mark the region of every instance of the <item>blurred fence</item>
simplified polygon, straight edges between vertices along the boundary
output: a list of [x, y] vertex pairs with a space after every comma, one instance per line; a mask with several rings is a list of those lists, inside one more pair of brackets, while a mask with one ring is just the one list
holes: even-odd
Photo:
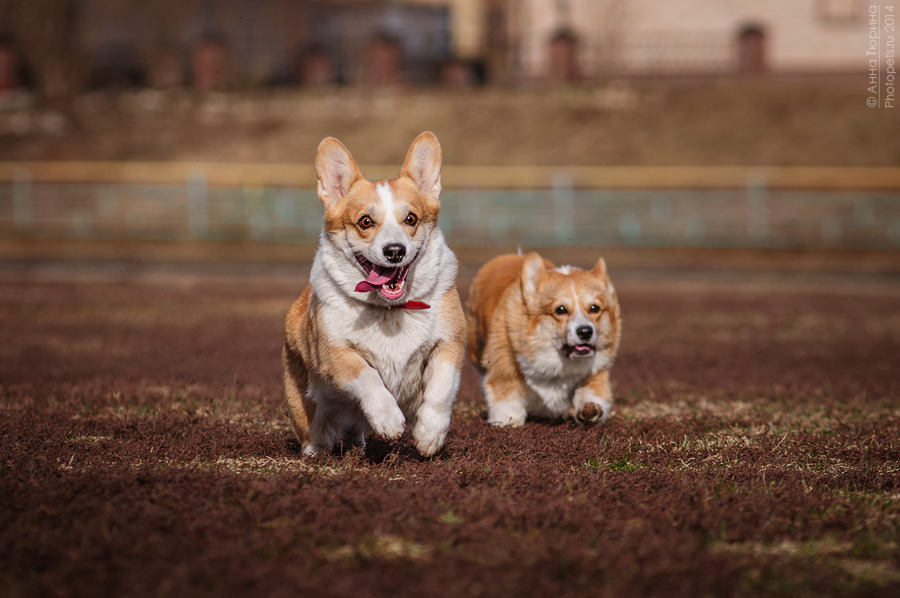
[[[899, 249], [900, 245], [900, 169], [726, 168], [518, 168], [449, 167], [444, 168], [441, 225], [453, 245], [474, 247], [496, 245], [531, 247], [571, 245], [587, 245]], [[266, 165], [106, 163], [0, 163], [0, 237], [13, 238], [116, 240], [241, 240], [311, 244], [317, 242], [323, 211], [314, 191], [315, 175], [311, 167]], [[363, 169], [371, 178], [395, 176], [391, 169], [376, 167]]]

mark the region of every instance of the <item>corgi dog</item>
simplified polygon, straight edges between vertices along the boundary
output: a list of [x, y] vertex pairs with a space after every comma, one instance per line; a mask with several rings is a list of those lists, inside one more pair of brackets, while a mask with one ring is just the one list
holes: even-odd
[[437, 225], [441, 187], [441, 149], [437, 138], [428, 131], [414, 139], [397, 179], [373, 181], [364, 179], [349, 151], [335, 138], [326, 138], [320, 143], [316, 157], [317, 193], [324, 206], [324, 224], [307, 287], [289, 309], [282, 358], [287, 407], [293, 429], [306, 456], [332, 451], [338, 443], [363, 446], [368, 431], [389, 439], [397, 439], [408, 425], [418, 452], [431, 457], [442, 447], [450, 425], [451, 410], [459, 385], [466, 340], [466, 322], [456, 285], [458, 263]]
[[578, 421], [589, 424], [607, 421], [613, 402], [609, 371], [619, 346], [621, 328], [620, 311], [616, 292], [608, 276], [604, 260], [600, 258], [590, 271], [567, 266], [556, 267], [536, 253], [525, 255], [505, 255], [494, 258], [478, 270], [470, 291], [469, 328], [469, 351], [472, 361], [482, 375], [483, 392], [488, 406], [488, 423], [504, 426], [523, 426], [528, 415], [553, 418], [574, 416]]

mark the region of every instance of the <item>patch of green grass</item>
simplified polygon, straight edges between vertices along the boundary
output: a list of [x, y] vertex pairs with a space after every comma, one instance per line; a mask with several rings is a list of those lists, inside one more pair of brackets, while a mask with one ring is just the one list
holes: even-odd
[[460, 524], [464, 522], [464, 519], [458, 515], [452, 510], [448, 510], [443, 514], [439, 518], [441, 522], [449, 524]]
[[584, 468], [591, 470], [598, 470], [603, 467], [604, 462], [602, 458], [596, 457], [591, 457], [583, 463]]
[[861, 558], [855, 554], [853, 545], [831, 539], [798, 542], [784, 541], [776, 543], [720, 543], [715, 545], [714, 551], [729, 553], [746, 563], [739, 583], [744, 589], [768, 594], [789, 596], [817, 594], [816, 587], [820, 590], [837, 590], [838, 594], [853, 595], [859, 593], [877, 595], [886, 587], [900, 583], [900, 576], [889, 557], [885, 559]]
[[857, 534], [852, 543], [849, 553], [853, 557], [870, 560], [873, 559], [882, 559], [887, 560], [895, 557], [898, 553], [898, 542], [895, 533], [896, 530], [884, 531], [880, 533], [870, 529], [863, 529]]
[[611, 461], [606, 464], [608, 470], [616, 472], [629, 473], [638, 469], [639, 465], [631, 461], [626, 455], [621, 458]]
[[421, 560], [429, 558], [433, 549], [426, 545], [413, 542], [408, 539], [393, 535], [379, 534], [364, 539], [354, 545], [345, 545], [326, 552], [326, 556], [331, 560], [358, 559], [363, 561], [384, 560]]

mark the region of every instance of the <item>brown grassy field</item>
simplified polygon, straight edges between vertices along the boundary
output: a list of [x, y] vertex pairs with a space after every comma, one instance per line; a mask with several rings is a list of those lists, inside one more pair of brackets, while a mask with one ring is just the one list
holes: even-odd
[[[242, 259], [169, 259], [153, 248], [107, 251], [63, 247], [66, 257], [16, 257], [8, 251], [0, 266], [0, 587], [3, 596], [752, 596], [885, 596], [900, 593], [900, 311], [900, 277], [894, 255], [611, 251], [606, 258], [620, 295], [625, 329], [613, 375], [618, 407], [606, 426], [587, 428], [571, 423], [535, 420], [516, 430], [486, 426], [477, 375], [467, 366], [447, 443], [436, 459], [420, 460], [406, 437], [394, 444], [372, 439], [366, 450], [312, 459], [301, 457], [282, 410], [279, 356], [283, 315], [307, 279], [308, 264], [301, 260], [273, 260], [246, 248]], [[485, 254], [464, 256], [460, 285], [464, 290]], [[589, 266], [589, 255], [567, 255], [577, 265]]]

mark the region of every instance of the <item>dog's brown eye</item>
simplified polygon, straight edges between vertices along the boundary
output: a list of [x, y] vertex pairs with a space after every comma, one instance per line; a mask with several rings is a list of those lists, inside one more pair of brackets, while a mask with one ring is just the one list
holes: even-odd
[[554, 313], [558, 315], [566, 315], [568, 312], [565, 306], [561, 305], [560, 305], [555, 308]]
[[600, 313], [601, 309], [598, 305], [594, 304], [593, 304], [589, 307], [589, 312], [593, 314]]
[[414, 213], [410, 212], [406, 217], [405, 219], [405, 223], [410, 226], [415, 226], [418, 222], [418, 218]]
[[365, 215], [360, 218], [358, 222], [358, 226], [362, 229], [366, 229], [370, 228], [374, 226], [374, 222], [370, 216]]

